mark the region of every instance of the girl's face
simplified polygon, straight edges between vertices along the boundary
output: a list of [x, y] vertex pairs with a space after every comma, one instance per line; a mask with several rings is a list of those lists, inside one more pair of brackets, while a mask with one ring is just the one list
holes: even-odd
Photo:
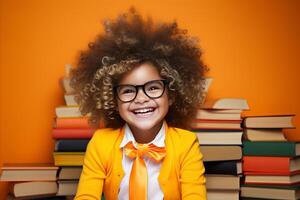
[[[141, 134], [151, 134], [155, 136], [160, 129], [162, 124], [165, 117], [168, 112], [170, 101], [168, 97], [168, 93], [167, 88], [163, 88], [165, 89], [161, 97], [157, 98], [151, 98], [147, 96], [144, 92], [142, 87], [139, 87], [137, 91], [136, 97], [131, 101], [127, 102], [123, 102], [118, 98], [118, 110], [121, 117], [126, 121], [134, 135], [138, 136]], [[162, 80], [162, 79], [154, 65], [148, 62], [146, 62], [134, 68], [123, 76], [118, 85], [144, 85], [144, 84], [154, 80]], [[159, 89], [165, 86], [161, 83], [160, 85], [154, 82], [154, 85], [152, 82], [144, 87], [146, 92], [151, 95], [155, 96], [157, 91], [159, 95]], [[130, 87], [121, 89], [118, 93], [127, 97], [135, 93], [133, 86], [130, 90]]]

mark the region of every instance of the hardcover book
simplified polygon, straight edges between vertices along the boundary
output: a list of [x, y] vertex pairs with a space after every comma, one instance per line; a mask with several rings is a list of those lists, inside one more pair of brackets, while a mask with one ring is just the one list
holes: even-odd
[[227, 112], [221, 112], [217, 110], [207, 109], [199, 109], [197, 112], [196, 119], [202, 119], [219, 120], [241, 120], [241, 110], [237, 110], [240, 112], [231, 113]]
[[282, 188], [262, 187], [256, 187], [246, 186], [242, 186], [241, 189], [241, 196], [244, 197], [248, 197], [258, 199], [256, 198], [267, 199], [271, 199], [290, 200], [296, 200], [300, 198], [300, 189], [299, 187], [291, 188]]
[[207, 190], [207, 199], [210, 200], [239, 200], [239, 191], [237, 190]]
[[55, 166], [82, 166], [83, 164], [85, 152], [54, 152], [53, 154], [54, 158], [54, 162]]
[[249, 107], [246, 99], [234, 98], [221, 98], [219, 99], [213, 99], [205, 102], [202, 108], [209, 109], [226, 109], [233, 110], [231, 109], [240, 110], [249, 110]]
[[[74, 118], [74, 117], [72, 118], [56, 118], [53, 126], [54, 128], [63, 129], [88, 129], [92, 128], [90, 124], [89, 123], [89, 118], [87, 117], [80, 117]], [[101, 122], [97, 128], [99, 128], [103, 126]]]
[[65, 76], [62, 78], [61, 83], [63, 90], [64, 88], [65, 94], [74, 94], [75, 92], [75, 91], [70, 85], [70, 73], [72, 69], [72, 66], [70, 64], [66, 64], [65, 67]]
[[244, 134], [243, 136], [245, 140], [254, 141], [287, 141], [287, 140], [284, 135], [283, 131], [284, 130], [280, 128], [278, 129], [257, 129], [250, 129], [246, 128], [248, 129], [244, 129]]
[[77, 102], [75, 100], [75, 95], [73, 94], [65, 94], [64, 96], [65, 102], [67, 106], [79, 106]]
[[56, 194], [58, 190], [57, 183], [53, 181], [52, 182], [46, 181], [36, 181], [32, 182], [29, 182], [13, 183], [10, 188], [10, 193], [13, 194], [14, 197], [31, 197], [32, 199], [36, 196], [37, 197], [39, 197], [43, 195], [47, 196]]
[[195, 130], [206, 130], [206, 129], [210, 130], [214, 129], [215, 130], [242, 130], [241, 125], [241, 120], [207, 120], [195, 119], [192, 123], [192, 128]]
[[92, 138], [93, 135], [95, 131], [95, 129], [87, 128], [82, 129], [74, 128], [67, 129], [59, 128], [56, 128], [52, 129], [52, 138], [57, 139], [88, 139]]
[[268, 116], [249, 116], [245, 117], [243, 122], [243, 126], [247, 128], [295, 128], [292, 121], [295, 115], [270, 115]]
[[299, 172], [300, 170], [300, 157], [294, 157], [296, 158], [288, 157], [278, 157], [256, 156], [243, 156], [243, 170], [245, 174], [263, 174], [268, 175], [266, 174], [275, 175], [288, 175]]
[[[61, 118], [73, 118], [84, 117], [81, 113], [79, 107], [77, 106], [58, 106], [60, 107], [56, 107], [55, 111], [56, 113], [56, 117]], [[90, 116], [89, 114], [88, 116]]]
[[213, 79], [209, 77], [205, 77], [203, 80], [203, 86], [202, 95], [202, 99], [200, 103], [201, 106], [206, 100], [206, 98], [208, 91], [208, 90], [213, 80]]
[[78, 180], [80, 177], [82, 171], [82, 167], [61, 167], [58, 174], [58, 180]]
[[237, 190], [237, 192], [240, 188], [240, 178], [239, 176], [225, 175], [219, 175], [207, 174], [205, 175], [206, 179], [206, 184], [207, 190], [215, 189], [216, 190]]
[[71, 139], [63, 139], [59, 140], [56, 140], [55, 145], [55, 152], [85, 152], [86, 150], [87, 145], [90, 140], [88, 139], [75, 139], [77, 140]]
[[12, 182], [21, 181], [55, 181], [56, 179], [56, 175], [59, 167], [53, 166], [53, 164], [43, 164], [39, 163], [17, 164], [12, 163], [10, 164], [4, 164], [1, 168], [2, 174], [1, 172], [0, 181], [14, 181]]
[[220, 145], [216, 146], [201, 146], [200, 148], [203, 155], [203, 161], [217, 161], [236, 160], [240, 160], [242, 157], [242, 150], [241, 146], [225, 146]]
[[199, 140], [199, 143], [202, 145], [241, 145], [242, 143], [242, 136], [243, 132], [224, 132], [214, 133], [201, 131], [199, 132], [195, 132]]
[[78, 180], [71, 180], [67, 181], [58, 181], [58, 190], [57, 195], [60, 196], [72, 196], [76, 195], [76, 193], [78, 185]]
[[288, 175], [245, 175], [245, 183], [248, 184], [266, 184], [285, 185], [300, 185], [300, 173], [296, 174]]
[[211, 174], [236, 175], [242, 174], [242, 163], [239, 161], [235, 161], [235, 160], [233, 161], [218, 161], [208, 162], [204, 162], [205, 169], [205, 173], [207, 174]]
[[299, 156], [300, 154], [300, 143], [294, 142], [253, 142], [245, 141], [243, 144], [243, 155], [250, 156], [281, 156], [292, 157]]

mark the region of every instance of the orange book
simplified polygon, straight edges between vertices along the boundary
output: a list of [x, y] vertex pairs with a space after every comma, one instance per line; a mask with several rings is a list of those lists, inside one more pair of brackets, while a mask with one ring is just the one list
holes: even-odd
[[249, 175], [260, 175], [258, 174], [265, 175], [285, 175], [298, 174], [300, 171], [300, 157], [293, 158], [291, 157], [278, 157], [258, 156], [243, 156], [243, 170], [244, 174]]
[[[57, 118], [55, 119], [54, 128], [68, 129], [69, 128], [91, 128], [91, 125], [89, 123], [89, 118], [87, 117], [81, 117], [79, 118]], [[103, 128], [104, 126], [103, 122], [100, 122], [99, 124], [99, 128]]]
[[80, 118], [56, 118], [54, 125], [55, 128], [90, 128], [89, 122], [87, 117], [82, 117]]

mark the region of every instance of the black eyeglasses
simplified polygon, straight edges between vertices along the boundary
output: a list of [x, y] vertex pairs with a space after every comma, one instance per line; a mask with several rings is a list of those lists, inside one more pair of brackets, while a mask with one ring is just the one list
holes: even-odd
[[168, 82], [165, 80], [154, 80], [152, 81], [146, 82], [145, 84], [141, 85], [132, 85], [126, 84], [122, 85], [118, 85], [114, 88], [116, 93], [119, 100], [125, 103], [125, 102], [129, 102], [134, 100], [136, 98], [139, 88], [143, 88], [142, 89], [145, 95], [152, 99], [160, 98], [163, 94], [165, 90], [165, 87]]

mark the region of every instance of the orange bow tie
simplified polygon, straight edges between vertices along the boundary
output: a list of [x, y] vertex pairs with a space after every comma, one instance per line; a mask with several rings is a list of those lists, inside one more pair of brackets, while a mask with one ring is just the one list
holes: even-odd
[[152, 144], [137, 144], [137, 148], [134, 146], [132, 142], [129, 142], [125, 147], [124, 149], [125, 155], [134, 160], [130, 176], [129, 185], [129, 199], [132, 200], [143, 200], [147, 199], [147, 185], [148, 179], [147, 170], [143, 157], [147, 157], [153, 161], [157, 163], [158, 163], [166, 156], [166, 152], [164, 147], [158, 147]]

